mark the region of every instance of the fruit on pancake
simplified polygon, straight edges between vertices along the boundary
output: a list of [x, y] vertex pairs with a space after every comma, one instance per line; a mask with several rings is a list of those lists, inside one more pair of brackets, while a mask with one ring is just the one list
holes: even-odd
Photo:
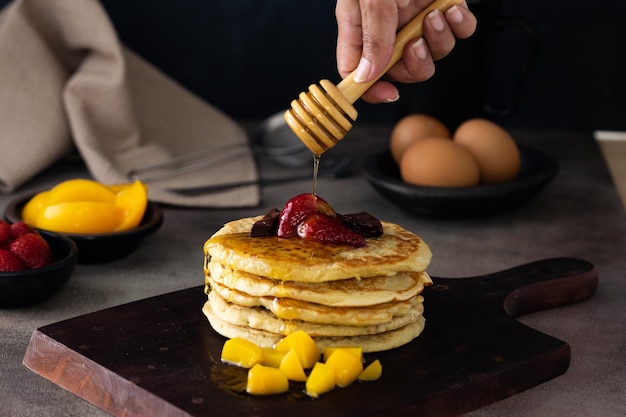
[[331, 217], [335, 217], [335, 212], [325, 200], [313, 194], [300, 194], [290, 199], [284, 206], [280, 214], [277, 232], [278, 237], [291, 237], [296, 235], [299, 224], [309, 217], [315, 214], [323, 214]]
[[49, 265], [53, 260], [52, 254], [47, 242], [38, 232], [22, 222], [18, 222], [12, 225], [4, 221], [0, 221], [0, 272], [15, 272], [30, 269], [40, 268]]
[[146, 186], [138, 180], [132, 183], [107, 186], [95, 181], [84, 179], [71, 179], [58, 184], [51, 189], [37, 194], [27, 202], [22, 211], [22, 218], [27, 224], [42, 229], [66, 233], [108, 233], [129, 230], [140, 224], [146, 209], [148, 200]]
[[379, 220], [366, 213], [360, 213], [348, 215], [340, 215], [322, 198], [314, 194], [305, 194], [296, 195], [288, 201], [279, 213], [277, 208], [271, 210], [253, 225], [250, 233], [251, 237], [258, 237], [274, 235], [285, 238], [297, 236], [307, 239], [312, 239], [324, 242], [344, 244], [359, 247], [366, 245], [363, 237], [376, 237], [382, 235], [382, 226]]
[[297, 233], [299, 237], [316, 240], [321, 242], [338, 243], [344, 243], [356, 247], [361, 247], [366, 245], [365, 238], [360, 234], [352, 230], [336, 217], [331, 217], [327, 215], [319, 214], [314, 214], [303, 220], [297, 227]]

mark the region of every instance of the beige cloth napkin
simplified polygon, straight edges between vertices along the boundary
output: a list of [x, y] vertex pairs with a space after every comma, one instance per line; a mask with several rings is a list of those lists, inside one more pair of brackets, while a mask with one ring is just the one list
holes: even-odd
[[137, 168], [167, 160], [173, 156], [190, 153], [198, 154], [203, 149], [242, 145], [233, 152], [241, 155], [218, 165], [148, 183], [150, 200], [174, 205], [202, 207], [241, 207], [258, 205], [260, 198], [259, 188], [255, 185], [196, 196], [185, 196], [170, 192], [169, 188], [206, 185], [257, 179], [258, 173], [245, 131], [226, 115], [198, 98], [122, 45], [118, 39], [105, 11], [97, 0], [16, 0], [1, 11], [0, 20], [0, 192], [11, 192], [75, 147], [83, 158], [90, 172], [96, 180], [109, 184], [129, 181], [129, 172]]

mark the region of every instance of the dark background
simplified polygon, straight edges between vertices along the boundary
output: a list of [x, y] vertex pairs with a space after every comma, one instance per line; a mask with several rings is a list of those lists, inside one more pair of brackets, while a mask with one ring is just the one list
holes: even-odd
[[[358, 102], [360, 120], [392, 122], [407, 112], [423, 111], [444, 119], [450, 126], [470, 116], [486, 116], [510, 128], [591, 130], [596, 129], [626, 130], [626, 63], [624, 51], [626, 43], [626, 2], [618, 0], [571, 1], [517, 0], [469, 0], [470, 6], [479, 15], [479, 29], [472, 39], [459, 42], [452, 54], [438, 63], [436, 76], [424, 84], [403, 86], [400, 102], [392, 105], [369, 105]], [[287, 0], [101, 0], [124, 43], [198, 95], [235, 118], [262, 118], [288, 107], [290, 101], [311, 84], [325, 77], [337, 83], [335, 60], [336, 24], [334, 16], [334, 0], [299, 1]], [[534, 38], [524, 31], [526, 23], [535, 31]], [[496, 111], [485, 112], [483, 102]], [[529, 63], [528, 72], [521, 70]], [[505, 20], [512, 24], [500, 26]]]

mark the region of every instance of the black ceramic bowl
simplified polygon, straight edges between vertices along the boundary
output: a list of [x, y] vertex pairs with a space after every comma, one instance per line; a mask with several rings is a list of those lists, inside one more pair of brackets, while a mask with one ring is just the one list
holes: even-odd
[[466, 217], [493, 214], [514, 208], [524, 203], [552, 180], [558, 171], [558, 162], [551, 157], [535, 150], [520, 146], [521, 160], [520, 174], [513, 180], [504, 183], [479, 185], [474, 187], [435, 187], [411, 185], [401, 180], [399, 169], [388, 150], [369, 155], [364, 166], [364, 175], [373, 187], [386, 198], [409, 212], [419, 215], [438, 217]]
[[[130, 255], [140, 244], [143, 239], [157, 231], [163, 223], [163, 214], [159, 205], [149, 201], [140, 225], [135, 228], [127, 231], [99, 234], [63, 234], [73, 240], [78, 248], [78, 263], [83, 264], [103, 263], [113, 261]], [[36, 193], [30, 193], [19, 197], [10, 202], [5, 211], [5, 219], [13, 224], [22, 220], [21, 215], [23, 207]]]
[[10, 308], [23, 307], [43, 301], [56, 293], [69, 279], [72, 274], [77, 263], [78, 251], [74, 242], [66, 236], [50, 232], [40, 231], [41, 236], [47, 241], [54, 259], [53, 263], [42, 268], [13, 272], [0, 272], [0, 308]]

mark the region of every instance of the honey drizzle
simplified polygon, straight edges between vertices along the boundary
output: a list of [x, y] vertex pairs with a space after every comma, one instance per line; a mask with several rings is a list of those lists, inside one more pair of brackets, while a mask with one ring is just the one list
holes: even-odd
[[321, 156], [321, 154], [317, 155], [314, 155], [314, 157], [313, 162], [314, 160], [313, 169], [313, 186], [312, 195], [316, 195], [317, 182], [319, 167]]

